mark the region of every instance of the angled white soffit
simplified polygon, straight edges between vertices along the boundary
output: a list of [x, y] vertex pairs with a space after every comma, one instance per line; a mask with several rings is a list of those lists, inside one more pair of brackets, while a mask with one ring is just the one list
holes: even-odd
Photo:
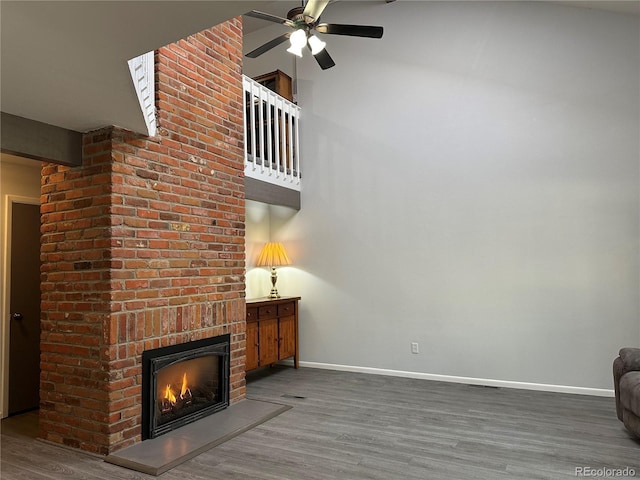
[[155, 97], [155, 75], [154, 50], [128, 61], [128, 63], [131, 75], [147, 129], [148, 136], [156, 136], [156, 120]]
[[112, 125], [146, 133], [147, 129], [129, 70], [128, 60], [240, 15], [252, 9], [266, 9], [271, 2], [257, 0], [250, 1], [14, 1], [2, 0], [0, 4], [0, 110], [14, 115], [81, 132]]

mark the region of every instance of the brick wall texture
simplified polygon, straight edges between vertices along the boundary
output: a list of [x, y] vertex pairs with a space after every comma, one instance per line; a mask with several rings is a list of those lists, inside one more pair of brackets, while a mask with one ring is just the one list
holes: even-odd
[[113, 126], [85, 134], [83, 166], [77, 168], [46, 164], [42, 172], [42, 307], [40, 435], [43, 439], [106, 455], [141, 440], [141, 355], [143, 350], [231, 333], [231, 402], [237, 401], [245, 395], [244, 364], [245, 357], [243, 120], [241, 71], [242, 59], [241, 19], [234, 19], [156, 51], [156, 102], [158, 110], [159, 136], [151, 139]]

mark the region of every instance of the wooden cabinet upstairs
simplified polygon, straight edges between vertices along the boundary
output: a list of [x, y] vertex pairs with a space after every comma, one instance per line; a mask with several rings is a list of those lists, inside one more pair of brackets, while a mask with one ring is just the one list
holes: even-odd
[[293, 103], [293, 97], [292, 78], [280, 70], [276, 70], [276, 71], [255, 77], [254, 80], [287, 100]]

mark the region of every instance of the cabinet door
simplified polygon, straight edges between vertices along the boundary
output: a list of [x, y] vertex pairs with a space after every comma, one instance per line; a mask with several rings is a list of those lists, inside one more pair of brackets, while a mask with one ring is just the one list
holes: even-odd
[[295, 316], [287, 316], [279, 319], [279, 358], [282, 359], [296, 355], [296, 341], [295, 320]]
[[260, 345], [259, 352], [259, 362], [260, 366], [268, 365], [277, 361], [278, 359], [278, 318], [271, 318], [273, 319], [261, 320], [259, 322], [259, 341]]
[[258, 322], [247, 322], [246, 329], [246, 370], [251, 370], [257, 368], [259, 365], [259, 359], [258, 354], [259, 350], [258, 335]]

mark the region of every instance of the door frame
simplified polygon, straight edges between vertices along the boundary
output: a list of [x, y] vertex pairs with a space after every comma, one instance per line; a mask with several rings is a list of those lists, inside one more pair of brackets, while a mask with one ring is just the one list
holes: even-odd
[[2, 319], [0, 323], [2, 342], [0, 342], [0, 418], [5, 418], [8, 414], [8, 400], [9, 396], [8, 385], [9, 361], [10, 337], [9, 339], [10, 317], [10, 301], [11, 287], [10, 283], [11, 273], [11, 252], [12, 208], [15, 203], [19, 204], [40, 205], [40, 198], [8, 194], [3, 197], [4, 211], [2, 216], [5, 228], [4, 249], [1, 253], [2, 273], [1, 271], [2, 289], [2, 304], [0, 307], [2, 314]]

